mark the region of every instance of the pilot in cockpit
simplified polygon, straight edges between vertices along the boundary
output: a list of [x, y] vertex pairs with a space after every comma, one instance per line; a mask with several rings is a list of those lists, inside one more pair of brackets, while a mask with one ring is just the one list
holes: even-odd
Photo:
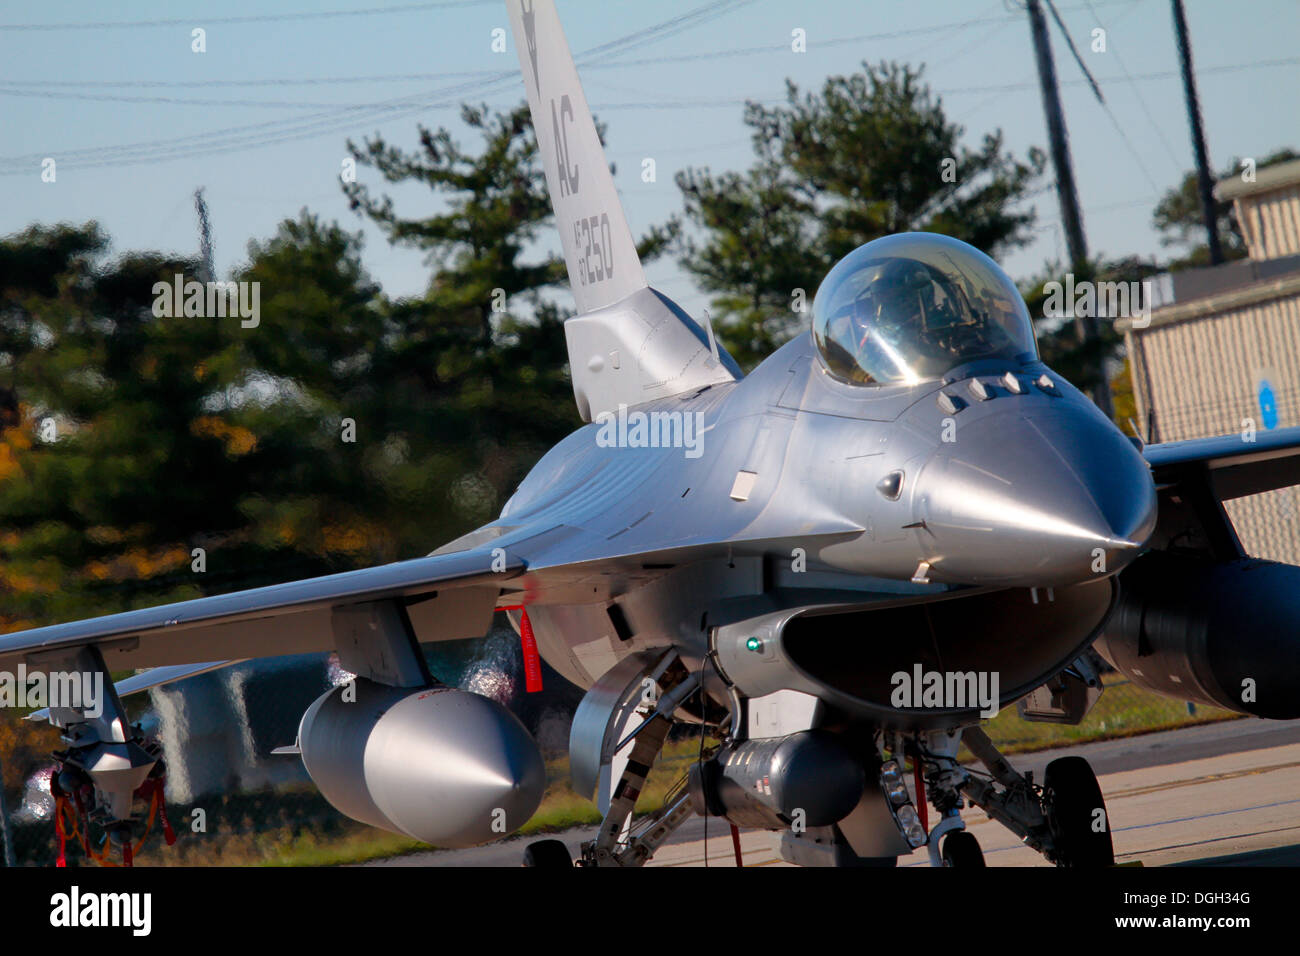
[[1037, 357], [1033, 326], [1022, 296], [1004, 272], [983, 253], [957, 240], [931, 233], [903, 233], [872, 240], [842, 258], [823, 279], [813, 303], [813, 340], [827, 372], [844, 382], [862, 385], [915, 384], [939, 379], [949, 371], [977, 360], [998, 360], [1023, 364]]
[[862, 271], [860, 291], [832, 320], [833, 325], [843, 323], [844, 343], [852, 348], [854, 361], [860, 368], [894, 368], [898, 379], [922, 378], [941, 373], [977, 355], [994, 353], [1011, 344], [1008, 336], [997, 323], [988, 323], [986, 314], [975, 308], [957, 280], [924, 263], [911, 259], [897, 258], [874, 262]]

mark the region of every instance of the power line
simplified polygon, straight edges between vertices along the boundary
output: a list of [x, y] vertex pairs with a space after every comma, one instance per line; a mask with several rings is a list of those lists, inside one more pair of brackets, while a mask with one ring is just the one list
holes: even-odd
[[[1181, 169], [1183, 164], [1159, 125], [1127, 68], [1117, 49], [1110, 49], [1113, 55], [1149, 123], [1177, 168]], [[1105, 29], [1090, 0], [1084, 0], [1089, 11], [1099, 26]], [[1109, 43], [1109, 30], [1107, 33]]]
[[1077, 65], [1087, 80], [1097, 100], [1104, 104], [1104, 98], [1097, 83], [1088, 69], [1060, 15], [1052, 0], [1045, 0], [1046, 5], [1058, 27]]
[[1125, 146], [1153, 190], [1158, 192], [1159, 188], [1146, 167], [1140, 154], [1115, 116], [1110, 106], [1106, 101], [1097, 82], [1084, 62], [1052, 0], [1044, 0], [1069, 47], [1079, 68], [1084, 74], [1096, 98], [1110, 120]]
[[292, 13], [215, 17], [199, 14], [192, 17], [128, 21], [106, 21], [74, 23], [0, 24], [0, 31], [49, 31], [103, 29], [148, 28], [218, 24], [232, 24], [305, 20], [406, 13], [419, 11], [491, 5], [496, 5], [500, 0], [433, 0], [429, 2], [393, 6], [329, 11], [307, 11]]
[[[98, 21], [82, 23], [30, 23], [0, 24], [0, 31], [44, 31], [153, 28], [173, 26], [193, 26], [197, 24], [238, 24], [323, 19], [409, 13], [429, 10], [461, 8], [479, 6], [498, 6], [501, 0], [430, 0], [430, 2], [402, 4], [390, 6], [326, 11], [304, 11], [292, 13], [247, 15], [215, 17], [198, 14], [187, 18], [163, 18], [128, 21]], [[1130, 5], [1141, 0], [1100, 0], [1111, 5]]]
[[[27, 174], [33, 165], [52, 153], [71, 170], [177, 159], [205, 153], [223, 153], [242, 148], [250, 149], [342, 131], [361, 122], [398, 119], [432, 109], [458, 105], [461, 97], [498, 92], [518, 82], [516, 71], [493, 73], [494, 80], [484, 83], [467, 83], [363, 106], [348, 106], [286, 122], [276, 119], [203, 133], [192, 145], [178, 146], [174, 138], [71, 150], [57, 150], [0, 157], [0, 176]], [[731, 108], [744, 105], [753, 98], [716, 97], [687, 100], [605, 103], [595, 105], [604, 110], [707, 108]], [[1202, 76], [1300, 64], [1300, 56], [1206, 67], [1197, 70]], [[1000, 94], [1032, 90], [1038, 85], [1032, 80], [1017, 83], [938, 90], [939, 95]], [[1129, 82], [1173, 79], [1181, 75], [1175, 70], [1128, 75]], [[1086, 81], [1062, 81], [1061, 86], [1085, 85]], [[782, 97], [773, 97], [765, 102], [782, 102]]]
[[481, 77], [495, 75], [498, 71], [479, 70], [468, 71], [304, 78], [270, 78], [247, 80], [210, 79], [198, 80], [123, 80], [117, 81], [95, 80], [3, 80], [5, 85], [15, 87], [72, 87], [147, 88], [242, 87], [342, 84], [355, 85], [360, 83], [439, 80]]
[[[5, 86], [71, 87], [80, 86], [113, 87], [170, 87], [310, 85], [406, 82], [495, 76], [497, 71], [461, 71], [381, 74], [337, 77], [291, 78], [270, 78], [247, 80], [212, 79], [196, 80], [2, 80]], [[787, 43], [751, 47], [704, 51], [585, 65], [584, 70], [611, 69], [698, 61], [703, 58], [715, 59], [790, 52]], [[881, 40], [889, 40], [958, 30], [994, 22], [994, 18], [983, 17], [922, 27], [809, 41], [809, 48], [829, 48]], [[1110, 0], [1110, 5], [1122, 5], [1134, 10], [1142, 0]], [[995, 27], [1019, 21], [1019, 17], [996, 18]], [[665, 23], [671, 23], [694, 15], [689, 13]], [[1066, 10], [1083, 9], [1078, 6], [1060, 8]], [[587, 55], [597, 52], [600, 48], [587, 51]], [[1107, 0], [1096, 0], [1107, 6]]]
[[[333, 111], [374, 109], [396, 101], [386, 101], [342, 104], [313, 101], [189, 98], [162, 96], [145, 96], [14, 88], [23, 86], [42, 87], [49, 85], [88, 85], [80, 80], [47, 84], [42, 81], [4, 81], [0, 83], [0, 95], [19, 97], [190, 106], [202, 106], [324, 109]], [[1175, 70], [1133, 75], [1121, 66], [1125, 81], [1133, 88], [1145, 112], [1175, 163], [1180, 163], [1136, 88], [1136, 80], [1170, 79], [1179, 75]], [[1037, 83], [1027, 79], [1014, 83], [991, 86], [970, 86], [938, 92], [944, 95], [979, 93], [997, 94], [1033, 89]], [[183, 86], [272, 84], [280, 81], [260, 80], [256, 81], [196, 81], [174, 84], [166, 82], [102, 83], [98, 86]], [[461, 77], [476, 78], [488, 82], [514, 76], [514, 71], [469, 71], [425, 74], [409, 74], [410, 78]], [[1206, 68], [1201, 73], [1233, 72], [1244, 69], [1300, 64], [1300, 58], [1293, 57]], [[585, 65], [583, 70], [620, 69], [651, 61], [639, 60]], [[977, 46], [1005, 25], [999, 23], [994, 29], [981, 35], [971, 44], [954, 54], [954, 58]], [[746, 98], [714, 98], [708, 105], [745, 104]], [[718, 51], [715, 56], [741, 55], [770, 49], [765, 47], [734, 51]], [[413, 100], [424, 96], [441, 97], [445, 91], [435, 90], [408, 96]], [[1059, 86], [1092, 85], [1089, 80], [1060, 81]], [[301, 83], [333, 83], [333, 79], [323, 78], [318, 80], [291, 81]], [[337, 82], [348, 82], [367, 78], [339, 78]], [[1106, 77], [1107, 82], [1118, 81], [1119, 77]], [[639, 105], [618, 104], [620, 109]], [[683, 59], [699, 59], [690, 55]], [[378, 81], [384, 77], [369, 77]]]
[[[92, 148], [0, 157], [0, 163], [12, 168], [0, 170], [0, 175], [18, 175], [29, 171], [32, 163], [40, 161], [52, 152], [61, 157], [66, 168], [80, 169], [106, 165], [126, 165], [175, 159], [201, 154], [216, 154], [238, 149], [257, 147], [338, 131], [381, 117], [393, 119], [418, 113], [439, 106], [456, 105], [462, 97], [496, 92], [520, 83], [518, 72], [512, 70], [490, 74], [490, 79], [409, 95], [361, 107], [342, 107], [287, 122], [272, 120], [209, 132], [193, 137], [189, 144], [177, 146], [174, 138]], [[700, 7], [587, 50], [580, 58], [580, 62], [657, 42], [748, 5], [754, 0], [716, 0]]]
[[130, 104], [157, 104], [191, 106], [211, 106], [253, 108], [325, 109], [342, 106], [355, 109], [365, 108], [374, 104], [340, 104], [317, 101], [306, 102], [271, 100], [190, 98], [166, 96], [143, 96], [103, 93], [79, 92], [67, 92], [52, 90], [12, 88], [7, 86], [0, 86], [0, 95], [27, 98], [125, 103]]
[[[169, 160], [203, 154], [255, 148], [342, 131], [362, 122], [397, 119], [432, 109], [457, 105], [461, 97], [486, 95], [518, 84], [518, 73], [513, 71], [442, 74], [479, 77], [467, 82], [369, 104], [334, 107], [320, 113], [287, 121], [278, 119], [205, 132], [186, 145], [177, 145], [175, 138], [72, 150], [57, 150], [0, 157], [0, 175], [19, 175], [30, 172], [30, 167], [52, 153], [73, 169]], [[587, 62], [588, 58], [601, 50], [627, 48], [652, 42], [729, 11], [731, 4], [723, 0], [585, 52], [581, 57], [583, 69], [624, 68], [636, 61]], [[602, 109], [726, 108], [744, 104], [748, 98], [707, 98], [709, 99], [599, 104]], [[1300, 64], [1300, 56], [1203, 68], [1202, 75]], [[937, 93], [944, 95], [1017, 92], [1035, 88], [1033, 81], [989, 86], [969, 86]], [[1173, 70], [1126, 76], [1130, 82], [1169, 79], [1180, 75]], [[754, 48], [743, 51], [715, 51], [713, 56], [751, 52]], [[0, 88], [0, 95], [19, 95], [22, 91]], [[1066, 81], [1062, 86], [1078, 85], [1085, 81]]]
[[[1019, 18], [1003, 17], [996, 20], [988, 30], [980, 33], [970, 42], [952, 53], [943, 55], [943, 64], [947, 66], [957, 61], [971, 51], [984, 45], [991, 37], [1005, 29], [1011, 24], [1017, 22]], [[927, 45], [926, 47], [918, 48], [898, 58], [905, 61], [910, 60], [918, 54], [932, 49]]]
[[[465, 84], [443, 90], [428, 91], [375, 104], [365, 110], [356, 110], [358, 115], [347, 119], [363, 120], [376, 119], [385, 114], [418, 112], [434, 105], [427, 98], [444, 94], [458, 97], [492, 92], [506, 82], [517, 79], [517, 74], [513, 71], [496, 74], [496, 82]], [[353, 111], [351, 106], [289, 121], [277, 119], [209, 131], [192, 138], [210, 144], [261, 135], [257, 130], [271, 131], [273, 127], [284, 127], [280, 132], [290, 129], [300, 133], [316, 132], [324, 124], [337, 123], [341, 114]], [[53, 152], [67, 159], [104, 157], [108, 155], [117, 157], [176, 145], [175, 136], [163, 139], [69, 150], [59, 150], [0, 157], [0, 164], [30, 164]]]
[[[1252, 69], [1300, 65], [1300, 55], [1266, 60], [1254, 60], [1249, 62], [1197, 68], [1197, 75], [1234, 73]], [[977, 86], [965, 86], [960, 89], [949, 91], [945, 95], [960, 93], [992, 93], [1015, 92], [1037, 88], [1035, 81], [1022, 81], [1008, 84]], [[1145, 81], [1181, 78], [1180, 70], [1167, 70], [1150, 72], [1132, 75], [1132, 79]], [[1058, 83], [1061, 87], [1087, 85], [1087, 80], [1071, 80]]]
[[[1112, 26], [1117, 26], [1140, 8], [1141, 0], [1135, 0], [1112, 22]], [[982, 100], [977, 104], [963, 111], [963, 116], [968, 117], [981, 109], [997, 98], [999, 94], [995, 93]], [[1031, 83], [1032, 74], [1021, 81], [1028, 88], [1032, 88], [1035, 84]], [[1095, 15], [1092, 3], [1088, 1], [1088, 9]], [[1011, 8], [1010, 0], [1003, 0], [1004, 4]], [[1023, 12], [1025, 8], [1021, 5], [1015, 8]]]

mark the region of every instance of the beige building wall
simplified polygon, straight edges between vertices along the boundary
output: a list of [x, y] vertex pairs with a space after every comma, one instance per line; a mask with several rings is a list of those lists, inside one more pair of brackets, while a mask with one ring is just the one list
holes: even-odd
[[[1258, 395], [1260, 380], [1267, 378], [1272, 385], [1278, 411], [1278, 427], [1300, 426], [1300, 278], [1290, 277], [1155, 311], [1148, 329], [1128, 331], [1139, 414], [1152, 428], [1152, 440], [1162, 442], [1246, 432], [1249, 427], [1264, 431]], [[1248, 554], [1300, 565], [1300, 490], [1290, 488], [1225, 503]]]
[[1285, 188], [1236, 200], [1238, 219], [1247, 242], [1250, 258], [1257, 260], [1273, 259], [1300, 253], [1300, 185], [1292, 185]]

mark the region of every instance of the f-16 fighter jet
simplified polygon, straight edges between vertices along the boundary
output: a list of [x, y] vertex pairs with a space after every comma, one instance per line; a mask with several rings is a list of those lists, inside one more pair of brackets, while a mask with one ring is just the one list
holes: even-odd
[[[888, 865], [924, 846], [935, 864], [983, 866], [983, 856], [960, 811], [976, 805], [1054, 863], [1081, 868], [1114, 862], [1103, 797], [1086, 761], [1061, 758], [1037, 781], [1016, 771], [981, 730], [982, 721], [1014, 702], [1025, 718], [1077, 723], [1100, 693], [1104, 661], [1139, 685], [1176, 697], [1279, 720], [1300, 717], [1300, 568], [1246, 557], [1221, 502], [1300, 482], [1300, 428], [1140, 448], [1039, 357], [1031, 318], [1012, 280], [984, 253], [944, 235], [905, 233], [868, 242], [831, 268], [816, 293], [809, 328], [745, 375], [703, 324], [648, 285], [552, 0], [508, 0], [509, 15], [577, 310], [565, 327], [575, 400], [584, 424], [541, 458], [494, 521], [415, 560], [0, 636], [0, 668], [97, 674], [153, 666], [106, 693], [101, 707], [55, 706], [45, 714], [64, 733], [63, 774], [118, 843], [140, 831], [141, 793], [161, 756], [129, 725], [119, 696], [247, 658], [332, 650], [356, 680], [326, 692], [304, 713], [294, 748], [325, 798], [349, 817], [443, 847], [474, 846], [519, 828], [538, 807], [546, 779], [536, 743], [517, 719], [495, 701], [443, 685], [428, 669], [420, 644], [485, 635], [500, 609], [558, 672], [587, 691], [573, 721], [569, 750], [575, 789], [596, 799], [604, 820], [576, 862], [589, 867], [642, 865], [683, 821], [699, 813], [775, 833], [784, 859], [807, 865]], [[632, 824], [635, 802], [671, 728], [684, 723], [717, 740], [657, 812]], [[531, 865], [573, 865], [562, 843], [541, 840], [525, 853]], [[983, 768], [957, 760], [963, 742]]]

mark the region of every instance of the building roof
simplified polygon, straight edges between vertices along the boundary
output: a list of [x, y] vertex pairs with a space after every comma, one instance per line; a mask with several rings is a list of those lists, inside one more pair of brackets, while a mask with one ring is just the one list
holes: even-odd
[[1274, 164], [1257, 170], [1255, 182], [1245, 182], [1239, 173], [1219, 181], [1214, 188], [1214, 196], [1221, 201], [1229, 201], [1294, 185], [1300, 184], [1300, 158], [1286, 162]]
[[1294, 272], [1227, 289], [1217, 294], [1208, 295], [1156, 309], [1148, 316], [1140, 320], [1130, 317], [1117, 320], [1115, 328], [1122, 333], [1142, 331], [1247, 308], [1272, 300], [1300, 297], [1300, 272]]

